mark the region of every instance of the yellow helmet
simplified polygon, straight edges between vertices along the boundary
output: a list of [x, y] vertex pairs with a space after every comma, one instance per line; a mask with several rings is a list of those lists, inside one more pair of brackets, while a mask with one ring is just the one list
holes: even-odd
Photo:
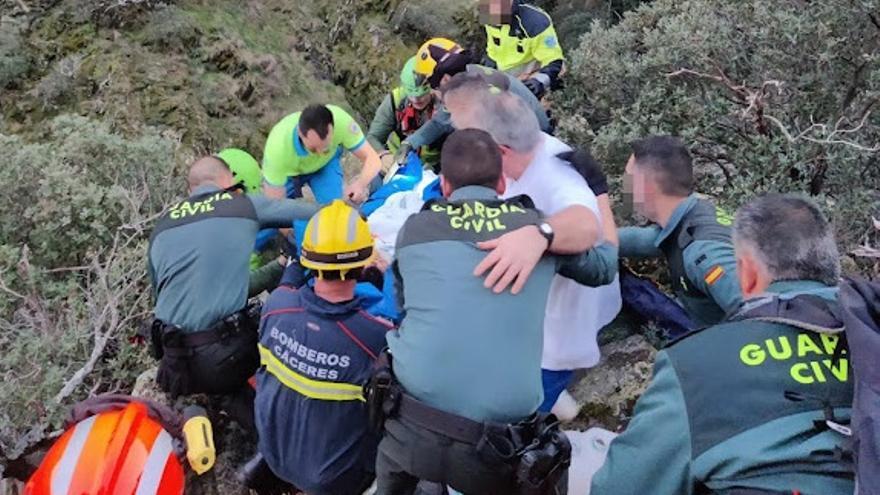
[[355, 209], [340, 200], [334, 200], [331, 204], [321, 209], [310, 220], [306, 228], [302, 244], [301, 265], [317, 271], [319, 278], [323, 278], [323, 271], [340, 271], [340, 279], [344, 280], [348, 271], [368, 266], [372, 262], [374, 254], [374, 241], [367, 224]]
[[453, 75], [464, 70], [471, 61], [470, 53], [452, 40], [444, 38], [432, 38], [424, 43], [417, 52], [414, 69], [417, 79], [416, 84], [429, 83], [432, 88], [436, 89], [439, 85], [443, 75]]

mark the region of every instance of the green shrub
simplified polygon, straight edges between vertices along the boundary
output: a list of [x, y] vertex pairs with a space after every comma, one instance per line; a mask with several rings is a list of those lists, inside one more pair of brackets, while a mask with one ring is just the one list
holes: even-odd
[[31, 62], [29, 58], [25, 53], [20, 24], [3, 16], [0, 20], [0, 89], [10, 87], [17, 82], [17, 80], [28, 73], [31, 68]]
[[119, 227], [155, 212], [181, 192], [173, 178], [176, 165], [175, 144], [148, 129], [135, 139], [127, 139], [110, 131], [107, 125], [76, 116], [61, 116], [47, 124], [47, 133], [39, 143], [25, 143], [20, 137], [0, 135], [0, 153], [14, 166], [0, 167], [0, 188], [11, 193], [0, 195], [0, 236], [7, 244], [15, 246], [28, 245], [33, 253], [32, 261], [37, 265], [51, 267], [81, 265], [94, 247], [108, 245]]
[[203, 33], [198, 25], [184, 12], [177, 6], [166, 6], [149, 14], [143, 32], [145, 44], [159, 48], [165, 51], [181, 53], [185, 53], [199, 45]]
[[[183, 191], [183, 182], [176, 173], [178, 160], [176, 144], [150, 128], [140, 129], [138, 137], [128, 138], [113, 132], [107, 125], [77, 116], [61, 116], [48, 123], [39, 142], [27, 142], [20, 137], [0, 135], [0, 152], [11, 165], [0, 169], [0, 187], [9, 194], [0, 195], [0, 344], [0, 394], [4, 403], [0, 411], [0, 454], [11, 459], [60, 423], [66, 405], [89, 394], [115, 390], [127, 391], [136, 376], [149, 364], [143, 349], [131, 347], [128, 340], [151, 309], [151, 291], [147, 282], [144, 256], [152, 218]], [[78, 379], [74, 378], [79, 370], [87, 371]]]
[[877, 208], [880, 179], [877, 149], [880, 144], [880, 113], [871, 111], [880, 96], [880, 31], [868, 15], [880, 9], [878, 0], [853, 3], [841, 0], [812, 4], [807, 10], [798, 2], [721, 2], [710, 0], [658, 0], [627, 14], [619, 24], [608, 27], [596, 22], [576, 50], [570, 50], [572, 65], [565, 92], [555, 99], [562, 109], [562, 133], [574, 143], [591, 144], [613, 173], [620, 174], [629, 152], [628, 142], [645, 134], [664, 133], [680, 135], [689, 145], [695, 157], [701, 191], [713, 194], [729, 207], [735, 207], [757, 194], [767, 191], [799, 191], [815, 196], [836, 222], [841, 243], [847, 251], [862, 242], [869, 229], [870, 213]]

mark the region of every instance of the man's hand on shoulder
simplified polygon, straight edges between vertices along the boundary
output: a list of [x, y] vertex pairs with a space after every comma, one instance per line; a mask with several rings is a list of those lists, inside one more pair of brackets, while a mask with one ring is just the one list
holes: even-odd
[[474, 270], [474, 275], [478, 277], [482, 276], [488, 271], [484, 284], [485, 288], [491, 288], [496, 293], [501, 293], [512, 284], [511, 293], [518, 294], [522, 289], [531, 273], [549, 247], [547, 238], [542, 235], [537, 226], [530, 225], [505, 234], [495, 239], [477, 244], [479, 248], [490, 252]]

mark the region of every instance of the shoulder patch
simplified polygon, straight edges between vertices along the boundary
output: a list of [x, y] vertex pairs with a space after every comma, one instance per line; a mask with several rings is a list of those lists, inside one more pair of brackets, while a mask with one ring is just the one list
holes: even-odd
[[714, 285], [720, 278], [724, 275], [725, 271], [721, 265], [715, 265], [706, 273], [704, 277], [704, 281], [710, 286]]
[[544, 44], [549, 48], [555, 48], [558, 44], [557, 40], [555, 36], [549, 36], [544, 39]]
[[356, 122], [352, 121], [349, 127], [349, 131], [353, 134], [360, 134], [361, 130], [359, 126]]

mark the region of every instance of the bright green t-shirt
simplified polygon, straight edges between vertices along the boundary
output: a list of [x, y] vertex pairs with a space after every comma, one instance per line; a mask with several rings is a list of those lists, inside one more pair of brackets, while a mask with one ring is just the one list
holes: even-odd
[[288, 177], [304, 175], [316, 172], [333, 160], [340, 157], [345, 149], [353, 151], [359, 148], [365, 141], [365, 137], [360, 127], [346, 111], [335, 105], [326, 105], [333, 115], [332, 139], [327, 153], [313, 154], [306, 149], [300, 139], [297, 130], [301, 112], [296, 112], [285, 117], [273, 127], [266, 141], [263, 158], [263, 172], [266, 182], [273, 186], [283, 186]]

